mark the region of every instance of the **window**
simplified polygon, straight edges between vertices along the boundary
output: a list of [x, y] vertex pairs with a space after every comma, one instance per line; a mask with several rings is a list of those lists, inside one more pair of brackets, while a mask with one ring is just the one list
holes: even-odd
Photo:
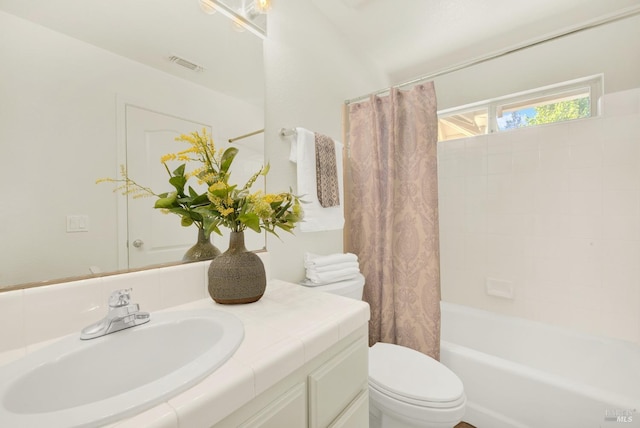
[[598, 112], [598, 101], [602, 92], [602, 76], [600, 75], [524, 92], [438, 112], [438, 140], [443, 141], [491, 133], [508, 131], [514, 129], [541, 125], [596, 116]]

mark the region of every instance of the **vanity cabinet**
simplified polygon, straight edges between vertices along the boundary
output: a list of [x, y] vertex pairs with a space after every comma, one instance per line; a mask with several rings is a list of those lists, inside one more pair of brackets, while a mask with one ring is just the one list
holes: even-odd
[[368, 346], [365, 327], [334, 345], [289, 376], [214, 426], [216, 428], [368, 428]]
[[307, 427], [307, 412], [306, 385], [302, 383], [297, 385], [283, 395], [277, 398], [267, 406], [239, 426], [239, 428], [281, 428], [285, 427], [296, 428], [303, 428]]

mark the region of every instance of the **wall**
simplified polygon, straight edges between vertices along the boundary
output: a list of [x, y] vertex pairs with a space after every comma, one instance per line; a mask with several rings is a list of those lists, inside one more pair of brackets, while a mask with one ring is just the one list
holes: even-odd
[[[302, 127], [342, 140], [342, 108], [344, 100], [385, 87], [387, 80], [375, 72], [374, 65], [367, 63], [349, 48], [348, 41], [340, 37], [333, 28], [310, 2], [295, 0], [280, 0], [269, 14], [269, 36], [264, 45], [266, 81], [266, 156], [271, 165], [266, 187], [271, 191], [287, 190], [291, 185], [295, 190], [296, 176], [295, 166], [288, 161], [289, 141], [278, 136], [279, 128]], [[269, 235], [268, 246], [272, 260], [273, 277], [297, 282], [304, 278], [303, 255], [305, 251], [321, 254], [342, 252], [342, 230], [324, 232], [304, 233], [297, 231], [295, 237], [285, 233], [281, 234], [281, 239]]]
[[[117, 175], [117, 97], [163, 112], [212, 124], [216, 142], [262, 128], [264, 121], [262, 106], [256, 106], [188, 82], [0, 11], [0, 51], [3, 59], [0, 71], [0, 135], [3, 159], [0, 175], [5, 200], [0, 207], [0, 234], [4, 243], [0, 247], [0, 285], [89, 273], [89, 266], [95, 265], [106, 271], [117, 269], [117, 197], [107, 185], [95, 186], [97, 178]], [[89, 215], [89, 232], [66, 234], [66, 217], [69, 213]], [[226, 248], [226, 242], [219, 242], [220, 248]]]
[[[640, 37], [640, 16], [635, 16], [558, 39], [434, 79], [438, 98], [438, 106], [440, 110], [450, 108], [591, 75], [605, 73], [604, 86], [606, 92], [617, 92], [639, 86], [640, 72], [640, 57], [638, 53]], [[426, 75], [432, 70], [425, 70]]]
[[[640, 127], [639, 123], [640, 83], [640, 17], [636, 16], [556, 40], [435, 79], [440, 109], [460, 105], [589, 75], [603, 73], [605, 98], [601, 103], [604, 117], [438, 143], [439, 171], [442, 289], [443, 300], [574, 328], [588, 332], [640, 342], [640, 235]], [[513, 300], [486, 295], [487, 279], [503, 281], [514, 290]]]
[[[607, 95], [604, 100], [606, 116], [439, 143], [439, 172], [442, 290], [443, 300], [574, 328], [584, 331], [640, 343], [640, 181], [640, 88]], [[490, 296], [486, 291], [487, 280], [500, 280], [513, 290], [513, 299]]]

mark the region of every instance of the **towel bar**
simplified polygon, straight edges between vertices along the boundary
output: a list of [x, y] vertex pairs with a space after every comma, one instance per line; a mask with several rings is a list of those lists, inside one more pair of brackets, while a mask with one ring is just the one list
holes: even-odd
[[295, 128], [281, 128], [279, 134], [282, 137], [286, 137], [293, 136], [297, 135], [297, 132]]

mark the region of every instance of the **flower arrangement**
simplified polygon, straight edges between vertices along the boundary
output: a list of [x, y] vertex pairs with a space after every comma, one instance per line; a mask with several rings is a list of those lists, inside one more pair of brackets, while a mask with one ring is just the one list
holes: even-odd
[[[230, 168], [239, 150], [233, 147], [217, 151], [212, 138], [204, 128], [201, 133], [194, 132], [176, 137], [176, 141], [189, 143], [189, 147], [181, 151], [164, 155], [160, 160], [169, 175], [169, 182], [175, 190], [159, 194], [129, 178], [125, 169], [121, 168], [121, 179], [102, 178], [96, 182], [115, 182], [120, 184], [114, 189], [135, 198], [149, 196], [157, 197], [154, 207], [181, 217], [181, 224], [186, 227], [195, 225], [204, 232], [207, 240], [212, 231], [221, 235], [220, 225], [240, 233], [248, 228], [257, 232], [264, 230], [277, 236], [276, 229], [292, 232], [296, 223], [302, 219], [303, 215], [300, 198], [290, 192], [271, 194], [265, 194], [261, 191], [251, 192], [251, 188], [260, 175], [265, 176], [269, 170], [268, 165], [256, 172], [242, 187], [229, 183]], [[187, 183], [193, 178], [201, 185], [206, 184], [206, 190], [200, 193]], [[172, 172], [167, 163], [174, 161], [184, 162]], [[187, 171], [187, 165], [197, 165], [194, 169]]]

